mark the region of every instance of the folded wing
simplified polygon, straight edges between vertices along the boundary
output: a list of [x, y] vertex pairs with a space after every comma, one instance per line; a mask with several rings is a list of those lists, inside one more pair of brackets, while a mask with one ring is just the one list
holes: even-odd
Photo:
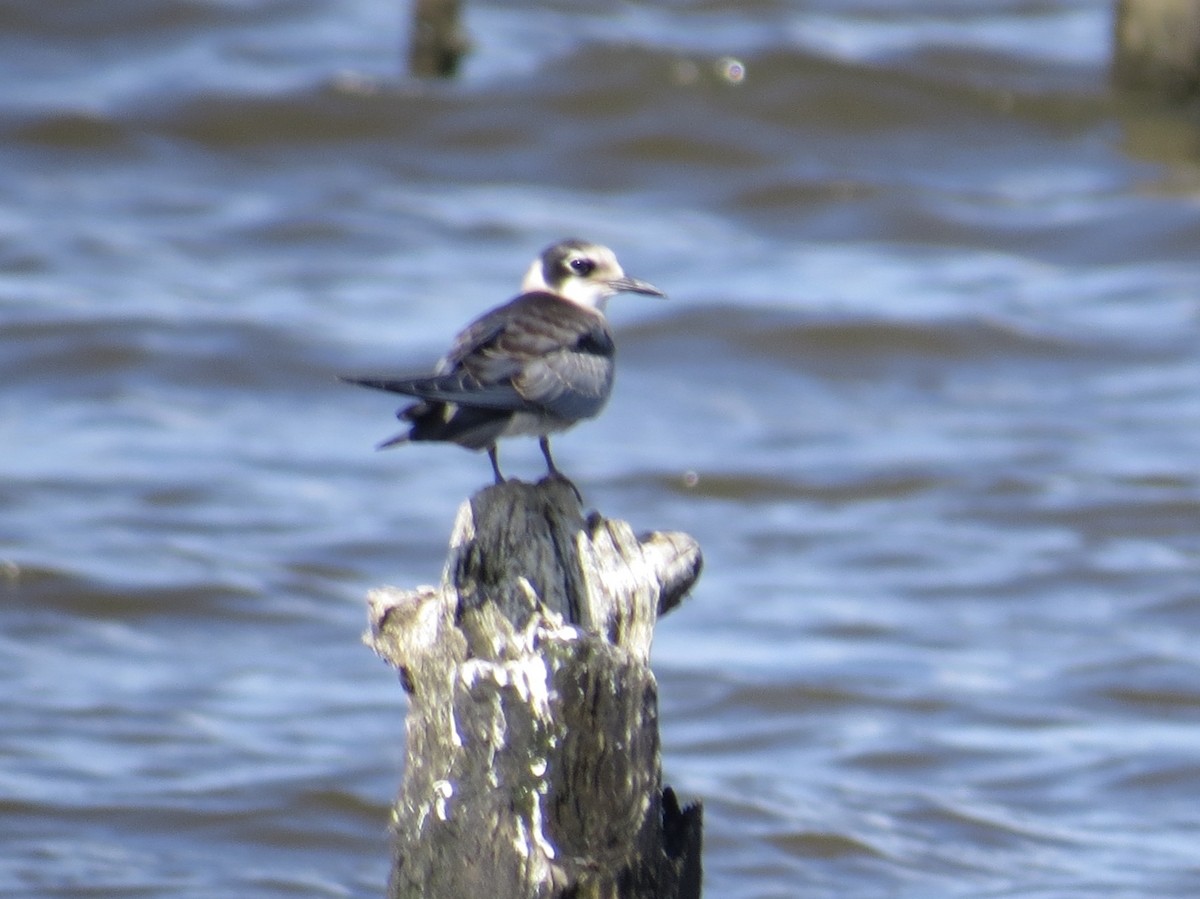
[[479, 318], [458, 335], [449, 353], [438, 364], [433, 375], [409, 378], [351, 378], [352, 383], [413, 396], [428, 402], [450, 404], [499, 411], [544, 414], [568, 420], [591, 417], [601, 410], [612, 387], [614, 344], [602, 315], [566, 302], [550, 294], [534, 292], [523, 295]]

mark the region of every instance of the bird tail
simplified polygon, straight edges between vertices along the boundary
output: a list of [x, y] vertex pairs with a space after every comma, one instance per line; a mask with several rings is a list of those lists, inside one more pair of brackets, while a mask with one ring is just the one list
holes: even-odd
[[347, 383], [395, 393], [399, 393], [411, 396], [420, 396], [416, 389], [419, 384], [428, 378], [404, 378], [400, 379], [382, 378], [370, 378], [347, 376], [338, 376], [338, 380]]
[[375, 449], [380, 450], [388, 449], [411, 441], [410, 433], [401, 433], [378, 444]]
[[458, 370], [445, 374], [398, 379], [380, 378], [339, 377], [344, 382], [380, 390], [403, 394], [433, 403], [458, 404], [480, 408], [507, 412], [536, 410], [536, 405], [522, 396], [514, 385], [508, 380], [484, 384], [467, 370]]
[[[456, 377], [436, 376], [403, 379], [340, 377], [343, 382], [416, 397], [418, 401], [397, 410], [397, 418], [409, 424], [408, 430], [379, 444], [376, 449], [386, 449], [409, 442], [441, 441], [452, 442], [469, 449], [477, 450], [486, 449], [501, 435], [513, 414], [509, 393], [516, 395], [511, 385], [497, 390], [496, 394], [463, 392]], [[462, 405], [456, 401], [462, 395], [480, 401], [479, 405]]]

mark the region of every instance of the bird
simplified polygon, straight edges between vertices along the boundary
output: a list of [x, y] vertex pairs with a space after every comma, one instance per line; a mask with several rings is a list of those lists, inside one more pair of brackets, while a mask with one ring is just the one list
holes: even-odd
[[481, 315], [458, 333], [449, 350], [436, 364], [432, 373], [414, 377], [341, 377], [347, 383], [410, 396], [416, 401], [397, 410], [396, 417], [409, 424], [407, 430], [377, 445], [379, 450], [411, 442], [438, 441], [488, 453], [496, 485], [505, 482], [498, 460], [497, 440], [513, 436], [536, 435], [550, 476], [565, 479], [551, 455], [549, 436], [599, 414], [609, 398], [614, 380], [615, 343], [605, 316], [607, 300], [621, 292], [666, 297], [663, 291], [648, 282], [627, 276], [611, 248], [572, 237], [547, 246], [530, 265], [515, 298]]

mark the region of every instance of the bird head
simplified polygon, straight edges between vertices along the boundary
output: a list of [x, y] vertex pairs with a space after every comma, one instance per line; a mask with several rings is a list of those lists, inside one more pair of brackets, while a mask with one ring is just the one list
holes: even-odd
[[618, 293], [626, 292], [665, 297], [663, 292], [649, 283], [627, 276], [611, 250], [604, 246], [577, 239], [567, 239], [550, 246], [532, 263], [522, 283], [523, 292], [543, 291], [552, 293], [585, 308], [602, 310], [607, 300]]

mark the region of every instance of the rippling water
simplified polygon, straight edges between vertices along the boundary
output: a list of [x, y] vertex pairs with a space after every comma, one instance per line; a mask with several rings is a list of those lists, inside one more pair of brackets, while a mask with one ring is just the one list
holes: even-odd
[[[336, 384], [334, 373], [412, 368], [435, 359], [458, 324], [509, 295], [530, 258], [553, 238], [575, 233], [613, 245], [630, 272], [668, 289], [668, 302], [623, 296], [612, 304], [622, 369], [609, 412], [556, 441], [556, 456], [594, 506], [637, 527], [689, 530], [705, 548], [707, 569], [693, 600], [661, 626], [656, 647], [668, 781], [706, 804], [706, 872], [710, 896], [1012, 897], [1193, 896], [1200, 892], [1200, 586], [1200, 152], [1195, 114], [1107, 88], [1108, 3], [1027, 2], [467, 3], [474, 50], [458, 83], [414, 84], [399, 74], [403, 11], [394, 4], [118, 0], [103, 4], [0, 3], [0, 449], [0, 892], [15, 896], [377, 896], [387, 875], [387, 808], [400, 778], [404, 699], [393, 675], [358, 644], [368, 587], [435, 581], [457, 504], [489, 479], [486, 459], [441, 446], [372, 453], [391, 427], [392, 400]], [[510, 474], [540, 474], [536, 444], [504, 447]]]

